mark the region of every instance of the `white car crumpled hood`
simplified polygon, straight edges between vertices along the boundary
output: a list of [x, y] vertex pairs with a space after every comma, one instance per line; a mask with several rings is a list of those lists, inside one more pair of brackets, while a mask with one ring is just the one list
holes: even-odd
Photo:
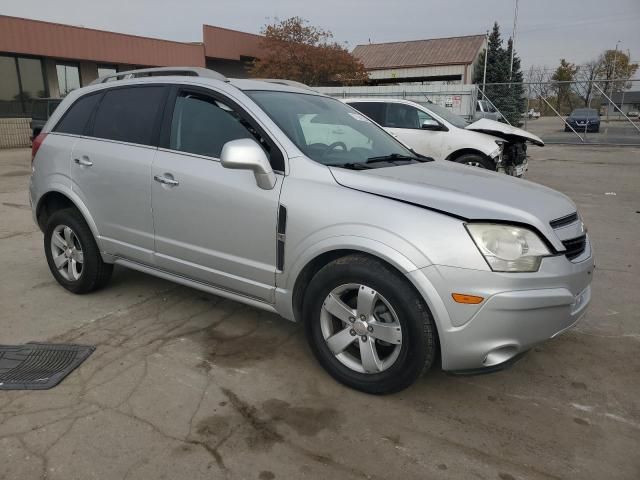
[[424, 163], [356, 171], [337, 167], [329, 167], [338, 184], [361, 191], [403, 201], [469, 220], [504, 221], [531, 225], [548, 238], [557, 250], [565, 249], [548, 222], [576, 212], [576, 205], [564, 194], [535, 183], [474, 167], [456, 164], [452, 162], [436, 160]]
[[544, 146], [544, 142], [538, 136], [519, 128], [514, 127], [510, 125], [493, 120], [483, 118], [465, 127], [465, 129], [484, 133], [511, 140], [517, 138], [524, 142], [528, 141], [539, 146]]

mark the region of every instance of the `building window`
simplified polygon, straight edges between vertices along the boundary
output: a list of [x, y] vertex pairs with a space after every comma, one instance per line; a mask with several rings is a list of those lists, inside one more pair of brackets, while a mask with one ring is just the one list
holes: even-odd
[[79, 68], [77, 64], [57, 63], [56, 68], [58, 80], [59, 92], [60, 96], [63, 97], [73, 90], [81, 87]]
[[1, 55], [0, 60], [0, 117], [14, 117], [29, 116], [32, 109], [32, 100], [47, 96], [41, 60], [36, 58], [7, 56]]
[[98, 77], [103, 77], [109, 75], [113, 75], [117, 73], [117, 69], [115, 66], [111, 65], [98, 65], [97, 69], [98, 71]]

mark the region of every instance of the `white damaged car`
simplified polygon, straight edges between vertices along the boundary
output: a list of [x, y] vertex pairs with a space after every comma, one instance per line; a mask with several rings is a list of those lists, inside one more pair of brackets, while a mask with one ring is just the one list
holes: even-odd
[[544, 147], [544, 142], [538, 137], [524, 130], [499, 122], [485, 118], [471, 123], [441, 106], [427, 102], [421, 103], [398, 99], [376, 98], [351, 98], [342, 100], [385, 128], [388, 132], [420, 154], [432, 158], [449, 160], [494, 171], [501, 171], [510, 175], [521, 177], [528, 170], [527, 151], [527, 143]]

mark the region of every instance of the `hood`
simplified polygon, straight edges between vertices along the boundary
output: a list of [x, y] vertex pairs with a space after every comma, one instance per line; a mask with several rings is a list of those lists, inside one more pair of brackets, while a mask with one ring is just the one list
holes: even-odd
[[544, 146], [544, 142], [539, 137], [524, 130], [493, 120], [483, 118], [465, 127], [464, 129], [476, 131], [496, 136], [512, 142], [517, 141], [530, 142], [533, 144], [540, 146]]
[[576, 212], [575, 204], [564, 194], [532, 182], [498, 173], [445, 161], [436, 161], [424, 163], [356, 171], [334, 167], [329, 167], [335, 179], [342, 186], [418, 205], [468, 220], [483, 220], [513, 222], [533, 226], [547, 238], [557, 250], [562, 251], [564, 247], [550, 225], [551, 221]]

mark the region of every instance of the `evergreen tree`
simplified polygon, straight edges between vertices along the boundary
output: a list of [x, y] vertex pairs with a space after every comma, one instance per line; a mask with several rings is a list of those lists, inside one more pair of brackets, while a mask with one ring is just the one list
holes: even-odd
[[[520, 121], [520, 117], [526, 107], [526, 100], [524, 96], [523, 77], [520, 60], [514, 51], [513, 69], [510, 74], [512, 42], [509, 38], [506, 49], [503, 45], [499, 26], [496, 21], [488, 39], [488, 48], [485, 95], [508, 120], [512, 124], [517, 125]], [[480, 85], [483, 83], [485, 57], [483, 52], [479, 57], [475, 65], [473, 82]], [[496, 85], [510, 83], [510, 85]]]

